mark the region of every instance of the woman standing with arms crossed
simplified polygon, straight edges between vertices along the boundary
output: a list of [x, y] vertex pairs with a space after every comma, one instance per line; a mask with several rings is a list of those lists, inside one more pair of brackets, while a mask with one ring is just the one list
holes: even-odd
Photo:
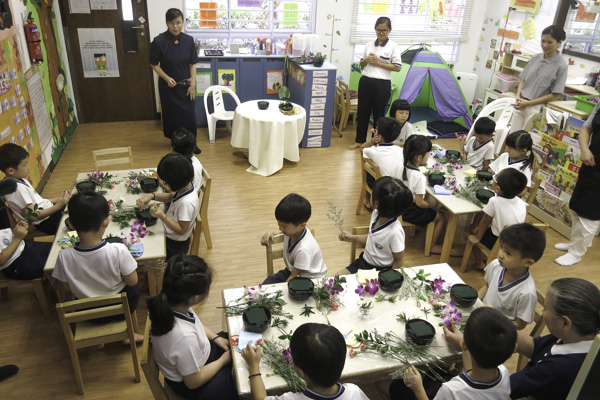
[[517, 91], [517, 102], [512, 106], [516, 109], [513, 113], [511, 121], [511, 132], [523, 129], [524, 124], [529, 116], [539, 111], [541, 106], [549, 102], [558, 100], [563, 92], [567, 76], [567, 65], [558, 50], [566, 36], [565, 31], [557, 25], [552, 25], [547, 27], [542, 31], [541, 42], [543, 53], [536, 54], [530, 60], [520, 75], [520, 81]]
[[360, 64], [364, 69], [359, 83], [358, 92], [359, 93], [357, 115], [358, 120], [355, 143], [347, 147], [351, 150], [359, 148], [366, 140], [369, 121], [372, 112], [374, 123], [385, 114], [385, 109], [391, 94], [391, 71], [399, 72], [401, 68], [401, 57], [400, 52], [395, 43], [389, 40], [388, 36], [392, 29], [389, 17], [379, 17], [374, 25], [378, 40], [367, 42]]
[[[166, 13], [167, 31], [157, 36], [152, 42], [150, 52], [150, 63], [152, 68], [159, 76], [159, 92], [161, 103], [163, 119], [163, 132], [165, 137], [170, 138], [175, 130], [184, 127], [196, 136], [195, 93], [197, 53], [194, 44], [194, 39], [183, 32], [184, 23], [183, 14], [179, 9], [171, 8]], [[200, 150], [196, 144], [194, 154], [199, 154]]]

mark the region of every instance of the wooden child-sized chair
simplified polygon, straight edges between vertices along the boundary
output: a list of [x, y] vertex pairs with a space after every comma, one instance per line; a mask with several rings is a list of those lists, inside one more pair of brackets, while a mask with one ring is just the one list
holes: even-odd
[[468, 240], [466, 241], [465, 248], [462, 259], [460, 268], [460, 272], [466, 272], [467, 266], [473, 247], [473, 246], [477, 246], [482, 252], [483, 256], [487, 258], [488, 262], [497, 258], [500, 246], [500, 240], [498, 239], [492, 249], [488, 248], [480, 242], [474, 245]]
[[[98, 150], [93, 150], [93, 156], [94, 166], [95, 170], [99, 170], [103, 167], [114, 165], [128, 165], [130, 169], [134, 169], [133, 162], [132, 151], [130, 146], [126, 147], [109, 148]], [[104, 158], [107, 157], [112, 157], [116, 156], [120, 158]]]
[[153, 356], [152, 347], [149, 335], [150, 335], [150, 328], [151, 324], [149, 316], [146, 321], [142, 351], [141, 366], [152, 393], [155, 400], [182, 400], [182, 398], [173, 391], [167, 383], [163, 384], [160, 379], [160, 370]]
[[[536, 307], [534, 318], [534, 325], [529, 335], [534, 338], [539, 337], [544, 329], [545, 325], [543, 317], [543, 310], [545, 303], [545, 296], [537, 288], [537, 294], [538, 304], [542, 307]], [[517, 364], [515, 372], [519, 371], [524, 368], [527, 363], [529, 359], [525, 356], [520, 354], [518, 358]]]
[[211, 184], [211, 178], [206, 169], [203, 168], [202, 176], [203, 178], [203, 183], [198, 191], [199, 201], [200, 204], [198, 214], [194, 223], [194, 227], [192, 233], [192, 237], [189, 252], [190, 255], [199, 255], [200, 240], [203, 232], [207, 243], [207, 248], [212, 248], [212, 242], [209, 225], [208, 224], [208, 208], [210, 196]]
[[353, 115], [353, 126], [356, 122], [357, 111], [358, 103], [358, 98], [351, 98], [348, 84], [342, 80], [338, 80], [338, 84], [342, 92], [342, 101], [344, 101], [344, 107], [345, 113], [342, 118], [343, 118], [342, 130], [346, 128], [350, 113]]
[[368, 158], [361, 157], [361, 170], [362, 182], [357, 205], [356, 211], [356, 215], [360, 215], [360, 213], [364, 205], [364, 200], [367, 193], [368, 193], [372, 196], [372, 188], [369, 187], [367, 183], [367, 176], [370, 175], [374, 178], [375, 181], [380, 178], [382, 174], [378, 165], [372, 160]]
[[[273, 261], [276, 259], [283, 258], [283, 244], [280, 248], [278, 245], [276, 250], [274, 247], [275, 244], [282, 244], [284, 241], [284, 234], [279, 234], [274, 236], [273, 241], [269, 243], [269, 244], [266, 248], [267, 270], [267, 277], [274, 275], [274, 268]], [[315, 237], [315, 229], [310, 229], [311, 234]]]
[[[130, 343], [130, 349], [132, 357], [135, 377], [135, 382], [140, 382], [140, 377], [134, 333], [137, 327], [137, 320], [130, 314], [128, 302], [125, 292], [119, 294], [83, 299], [57, 304], [56, 309], [69, 350], [73, 366], [79, 394], [84, 394], [84, 385], [78, 353], [78, 349], [128, 339]], [[117, 315], [123, 315], [124, 319], [101, 324], [89, 322], [90, 320]]]

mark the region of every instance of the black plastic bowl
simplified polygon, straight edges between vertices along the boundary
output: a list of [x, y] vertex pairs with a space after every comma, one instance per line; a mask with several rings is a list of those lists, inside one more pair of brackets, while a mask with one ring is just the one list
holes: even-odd
[[85, 180], [87, 181], [83, 181], [76, 184], [76, 188], [78, 193], [93, 192], [96, 190], [96, 183], [90, 180]]
[[243, 316], [243, 324], [246, 331], [257, 333], [261, 333], [265, 331], [270, 325], [271, 321], [271, 315], [270, 310], [264, 307], [250, 307], [244, 311]]
[[261, 110], [266, 110], [269, 106], [269, 102], [267, 101], [258, 101], [258, 108]]
[[378, 272], [378, 280], [379, 286], [383, 291], [388, 292], [394, 292], [401, 288], [404, 280], [403, 274], [396, 270], [392, 269], [385, 269]]
[[140, 180], [140, 185], [141, 188], [144, 193], [150, 193], [155, 192], [158, 188], [158, 179], [154, 178], [145, 178]]
[[430, 186], [441, 185], [443, 185], [445, 180], [443, 174], [433, 173], [429, 175], [429, 179], [428, 179]]
[[481, 171], [477, 171], [476, 176], [479, 180], [486, 181], [491, 181], [493, 177], [493, 174], [489, 172]]
[[427, 321], [422, 319], [412, 319], [407, 321], [405, 326], [406, 340], [419, 345], [429, 345], [433, 340], [435, 336], [435, 329], [433, 325]]
[[476, 302], [478, 297], [477, 291], [472, 287], [468, 285], [464, 284], [454, 284], [450, 290], [450, 297], [459, 307], [466, 308], [473, 306]]
[[476, 193], [476, 198], [484, 204], [488, 203], [490, 198], [494, 197], [495, 195], [494, 193], [486, 189], [478, 189]]
[[103, 239], [109, 243], [120, 243], [122, 244], [123, 242], [121, 238], [116, 236], [109, 236]]
[[137, 220], [140, 222], [144, 222], [146, 226], [147, 227], [154, 226], [157, 222], [157, 217], [154, 217], [151, 215], [149, 210], [137, 210], [136, 213]]
[[288, 281], [288, 291], [289, 295], [292, 299], [300, 301], [304, 301], [311, 297], [313, 293], [314, 289], [314, 284], [312, 280], [307, 278], [300, 277], [296, 277]]
[[447, 158], [456, 160], [460, 159], [460, 152], [456, 150], [447, 150], [446, 152], [446, 156]]

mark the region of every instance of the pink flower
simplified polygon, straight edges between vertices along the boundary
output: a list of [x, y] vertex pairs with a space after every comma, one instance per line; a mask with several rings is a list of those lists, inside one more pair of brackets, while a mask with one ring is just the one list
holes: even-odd
[[365, 351], [366, 347], [366, 344], [365, 343], [361, 343], [360, 348], [361, 351]]
[[339, 308], [339, 304], [335, 303], [334, 302], [331, 306], [332, 310], [335, 311]]
[[356, 355], [356, 354], [353, 348], [351, 348], [350, 351], [349, 356], [350, 354], [350, 358], [354, 358]]

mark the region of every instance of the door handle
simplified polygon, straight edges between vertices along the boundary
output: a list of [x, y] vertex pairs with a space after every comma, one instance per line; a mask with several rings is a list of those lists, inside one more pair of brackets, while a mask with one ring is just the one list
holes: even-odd
[[145, 29], [145, 27], [143, 24], [139, 26], [133, 26], [130, 28], [135, 29]]

